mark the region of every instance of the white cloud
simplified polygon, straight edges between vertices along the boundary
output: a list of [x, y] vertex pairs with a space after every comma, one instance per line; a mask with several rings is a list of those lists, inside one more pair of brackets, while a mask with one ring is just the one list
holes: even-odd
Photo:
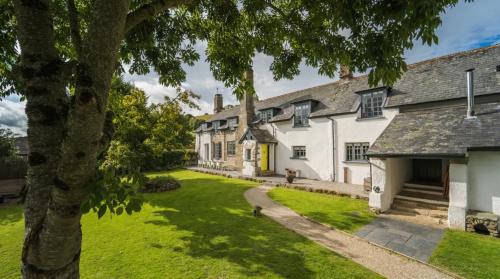
[[15, 133], [21, 135], [25, 135], [27, 128], [27, 119], [25, 113], [25, 102], [21, 102], [18, 97], [12, 96], [11, 97], [4, 99], [0, 103], [0, 128], [7, 128], [11, 129]]

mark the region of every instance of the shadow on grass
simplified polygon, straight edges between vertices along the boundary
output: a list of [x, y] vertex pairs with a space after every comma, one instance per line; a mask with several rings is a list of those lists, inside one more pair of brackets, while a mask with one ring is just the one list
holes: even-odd
[[184, 254], [194, 257], [224, 259], [238, 265], [242, 274], [250, 276], [262, 276], [271, 273], [287, 278], [313, 278], [315, 273], [306, 267], [304, 255], [296, 246], [301, 244], [306, 245], [306, 240], [264, 217], [256, 218], [251, 215], [251, 206], [244, 200], [243, 193], [252, 186], [248, 182], [237, 180], [228, 180], [214, 176], [206, 179], [191, 178], [181, 179], [182, 187], [176, 192], [175, 196], [170, 194], [158, 196], [152, 195], [148, 196], [149, 203], [160, 208], [167, 208], [153, 212], [164, 219], [145, 222], [157, 226], [173, 226], [178, 230], [188, 231], [191, 235], [181, 239], [187, 244], [182, 250]]

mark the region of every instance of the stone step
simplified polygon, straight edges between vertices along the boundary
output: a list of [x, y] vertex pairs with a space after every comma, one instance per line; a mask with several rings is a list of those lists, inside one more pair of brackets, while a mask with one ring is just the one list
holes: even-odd
[[396, 195], [396, 197], [401, 198], [403, 198], [416, 201], [426, 202], [428, 203], [435, 204], [448, 205], [448, 200], [444, 199], [442, 196], [438, 196], [433, 194], [427, 194], [423, 193], [411, 192], [403, 190], [404, 191], [402, 191]]
[[403, 191], [408, 192], [418, 193], [427, 194], [438, 196], [442, 197], [443, 193], [443, 191], [441, 190], [431, 190], [409, 187], [405, 187], [404, 186]]
[[393, 202], [394, 205], [397, 205], [402, 207], [413, 208], [421, 208], [435, 210], [448, 211], [448, 205], [435, 204], [405, 199], [395, 198]]
[[390, 218], [414, 223], [421, 224], [438, 228], [446, 228], [448, 222], [447, 218], [439, 218], [423, 215], [417, 215], [403, 211], [395, 209], [391, 209], [381, 215]]
[[443, 191], [443, 187], [438, 185], [426, 184], [424, 184], [408, 182], [406, 183], [404, 183], [404, 187], [407, 188], [419, 189], [424, 190], [428, 190]]
[[447, 210], [436, 209], [432, 209], [420, 207], [410, 207], [399, 204], [394, 204], [391, 206], [391, 210], [392, 209], [413, 214], [416, 215], [420, 215], [427, 216], [435, 218], [447, 219], [448, 215]]

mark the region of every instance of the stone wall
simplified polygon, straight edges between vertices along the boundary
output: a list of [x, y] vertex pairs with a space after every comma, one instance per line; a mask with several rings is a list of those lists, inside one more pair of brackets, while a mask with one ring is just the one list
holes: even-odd
[[487, 234], [497, 237], [499, 237], [499, 217], [493, 213], [474, 211], [469, 211], [466, 217], [466, 231], [471, 232], [475, 232]]

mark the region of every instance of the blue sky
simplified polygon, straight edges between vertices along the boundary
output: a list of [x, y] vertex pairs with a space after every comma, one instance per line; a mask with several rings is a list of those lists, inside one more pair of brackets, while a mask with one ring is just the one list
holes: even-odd
[[[487, 46], [500, 43], [500, 0], [477, 0], [472, 3], [466, 3], [462, 0], [458, 5], [447, 10], [442, 17], [443, 23], [437, 31], [439, 41], [438, 45], [429, 46], [416, 43], [414, 48], [405, 53], [407, 64], [455, 52]], [[266, 98], [330, 82], [336, 80], [316, 74], [318, 70], [302, 65], [300, 75], [291, 80], [274, 81], [269, 68], [272, 59], [263, 55], [257, 55], [254, 59], [255, 87], [260, 99]], [[201, 111], [188, 111], [194, 114], [201, 114], [212, 111], [212, 98], [218, 88], [224, 97], [224, 104], [235, 104], [236, 101], [230, 89], [225, 87], [219, 82], [215, 80], [210, 72], [208, 64], [204, 62], [204, 55], [193, 67], [186, 67], [187, 79], [183, 86], [203, 96], [199, 103]], [[24, 103], [19, 101], [18, 96], [11, 96], [0, 102], [0, 128], [10, 128], [21, 135], [26, 133], [26, 117], [24, 113]], [[171, 96], [175, 95], [175, 89], [162, 86], [159, 82], [156, 74], [151, 73], [145, 76], [138, 76], [126, 75], [125, 78], [136, 86], [142, 89], [148, 94], [150, 102], [157, 103], [162, 101], [165, 95]], [[199, 48], [202, 53], [205, 45], [200, 44]]]

